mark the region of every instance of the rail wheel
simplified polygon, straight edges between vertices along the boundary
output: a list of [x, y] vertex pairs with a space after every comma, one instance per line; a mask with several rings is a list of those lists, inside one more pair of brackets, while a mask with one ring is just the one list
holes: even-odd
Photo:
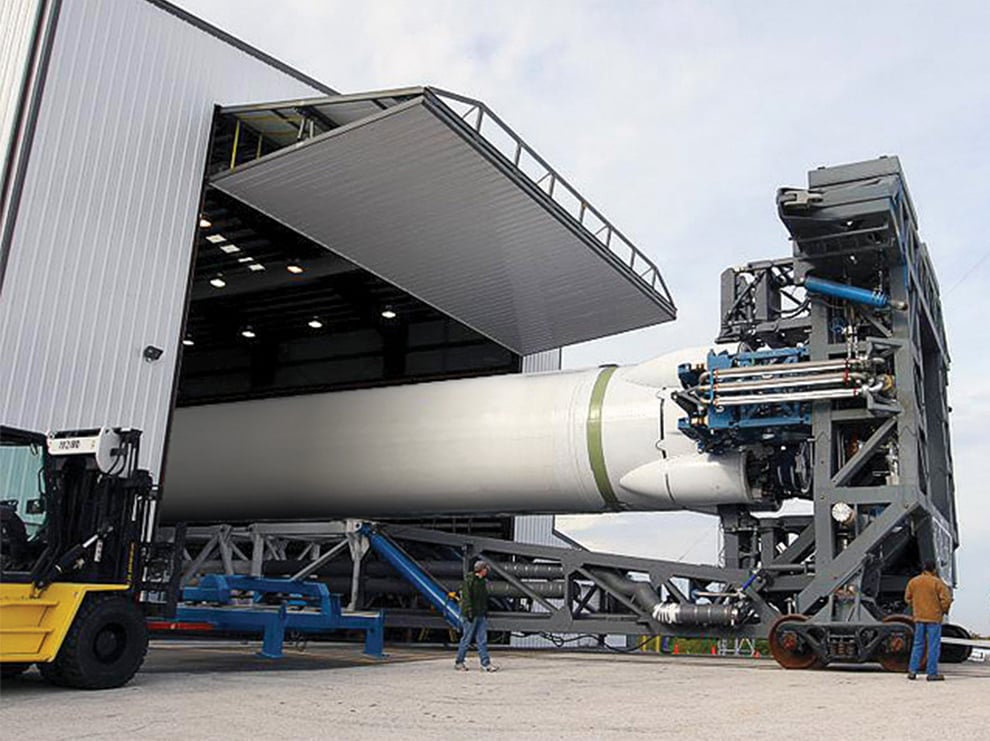
[[776, 620], [769, 633], [769, 642], [771, 653], [779, 665], [786, 669], [803, 669], [820, 668], [823, 664], [815, 652], [796, 631], [789, 629], [789, 625], [807, 622], [809, 618], [802, 614], [784, 615]]
[[[914, 623], [913, 619], [905, 615], [888, 615], [883, 619], [883, 623], [890, 624], [899, 624], [905, 626], [905, 630], [897, 632], [887, 638], [882, 647], [877, 653], [876, 659], [886, 671], [903, 673], [908, 670], [913, 642]], [[922, 658], [922, 665], [924, 665], [927, 654], [927, 649]]]

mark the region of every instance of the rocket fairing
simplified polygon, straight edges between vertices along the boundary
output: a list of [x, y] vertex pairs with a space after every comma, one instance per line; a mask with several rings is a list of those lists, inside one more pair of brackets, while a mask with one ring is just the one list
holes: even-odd
[[679, 386], [678, 364], [704, 362], [708, 348], [674, 352], [636, 366], [612, 366], [576, 371], [499, 376], [181, 408], [175, 411], [163, 487], [163, 519], [172, 522], [304, 520], [469, 514], [580, 513], [619, 511], [713, 510], [717, 505], [754, 503], [761, 494], [747, 482], [745, 451], [709, 456], [677, 429], [682, 412], [669, 396]]

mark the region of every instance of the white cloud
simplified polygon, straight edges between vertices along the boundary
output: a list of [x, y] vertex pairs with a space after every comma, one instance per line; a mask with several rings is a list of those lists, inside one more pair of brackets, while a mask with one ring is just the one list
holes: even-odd
[[[990, 66], [990, 4], [980, 3], [835, 2], [813, 5], [778, 0], [764, 3], [596, 2], [349, 2], [179, 0], [182, 6], [344, 92], [428, 83], [484, 99], [662, 267], [680, 310], [679, 321], [567, 349], [564, 360], [570, 366], [643, 360], [717, 333], [718, 275], [728, 265], [787, 254], [789, 247], [773, 209], [775, 187], [805, 183], [805, 169], [889, 153], [900, 155], [945, 294], [945, 312], [953, 355], [954, 443], [963, 546], [959, 556], [963, 584], [957, 618], [990, 633], [980, 549], [990, 536], [990, 500], [983, 492], [984, 427], [990, 392], [984, 369], [990, 337], [989, 261], [978, 262], [987, 251], [985, 214], [990, 182], [990, 88], [983, 79]], [[686, 537], [670, 515], [579, 524], [581, 538], [615, 551], [635, 543], [657, 556]]]

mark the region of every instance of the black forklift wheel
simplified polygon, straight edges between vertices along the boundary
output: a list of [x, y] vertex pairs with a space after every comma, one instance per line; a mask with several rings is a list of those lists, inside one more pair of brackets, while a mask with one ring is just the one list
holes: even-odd
[[105, 689], [119, 687], [127, 683], [142, 665], [148, 647], [148, 635], [143, 614], [132, 601], [122, 596], [109, 594], [97, 594], [87, 598], [77, 614], [54, 661], [40, 664], [39, 669], [46, 680], [62, 686], [84, 689]]

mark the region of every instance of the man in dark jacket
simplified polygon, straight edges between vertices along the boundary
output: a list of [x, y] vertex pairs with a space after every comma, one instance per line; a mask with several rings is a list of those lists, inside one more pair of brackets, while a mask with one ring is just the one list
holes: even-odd
[[945, 677], [938, 673], [938, 661], [940, 650], [942, 621], [952, 602], [952, 597], [948, 586], [938, 577], [935, 561], [926, 561], [923, 567], [923, 572], [909, 581], [905, 593], [905, 601], [911, 606], [915, 625], [915, 630], [912, 651], [909, 666], [908, 678], [914, 680], [919, 669], [927, 641], [927, 681], [941, 681]]
[[463, 625], [454, 669], [464, 671], [468, 668], [465, 662], [467, 651], [473, 639], [476, 643], [483, 671], [493, 672], [498, 670], [497, 666], [491, 663], [487, 645], [487, 627], [488, 595], [486, 578], [488, 574], [488, 564], [482, 560], [477, 560], [474, 565], [473, 573], [467, 575], [462, 585], [460, 607]]

